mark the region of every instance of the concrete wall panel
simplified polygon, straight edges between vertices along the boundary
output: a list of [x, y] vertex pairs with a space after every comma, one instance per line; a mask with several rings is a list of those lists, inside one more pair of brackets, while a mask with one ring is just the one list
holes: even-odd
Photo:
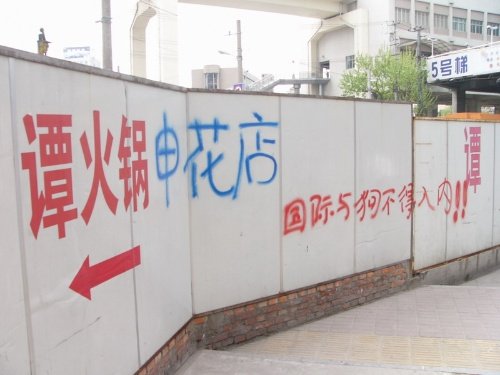
[[415, 268], [419, 269], [446, 261], [447, 220], [442, 208], [437, 205], [439, 186], [447, 177], [447, 148], [448, 140], [447, 131], [448, 127], [446, 121], [433, 121], [419, 120], [415, 122], [414, 133], [415, 197], [416, 206], [414, 216], [414, 254]]
[[279, 97], [198, 93], [188, 93], [188, 139], [190, 156], [181, 163], [188, 177], [191, 202], [191, 231], [194, 313], [202, 312], [262, 297], [278, 292], [280, 288], [280, 210], [279, 190], [280, 172]]
[[371, 102], [358, 102], [356, 106], [356, 171], [355, 210], [352, 214], [356, 217], [356, 230], [355, 273], [410, 258], [411, 203], [412, 179], [411, 138], [411, 109], [410, 105], [386, 104]]
[[346, 211], [341, 209], [339, 201], [344, 200], [351, 204], [354, 185], [354, 103], [349, 101], [340, 101], [297, 98], [283, 98], [281, 103], [282, 123], [282, 153], [283, 157], [282, 180], [282, 207], [303, 207], [303, 228], [291, 225], [294, 212], [292, 209], [284, 211], [283, 260], [283, 289], [288, 290], [353, 273], [354, 247], [354, 217], [347, 217]]
[[[189, 228], [189, 211], [187, 179], [182, 170], [179, 160], [187, 155], [186, 127], [186, 94], [131, 84], [127, 86], [128, 126], [141, 126], [136, 121], [144, 121], [146, 132], [146, 153], [141, 157], [146, 160], [149, 180], [147, 200], [144, 190], [139, 192], [136, 211], [131, 203], [133, 245], [141, 245], [141, 266], [135, 270], [140, 357], [142, 363], [153, 355], [192, 315]], [[150, 99], [144, 101], [145, 96]]]
[[[464, 121], [437, 121], [415, 120], [415, 156], [416, 202], [423, 200], [423, 189], [419, 192], [420, 186], [428, 185], [437, 190], [434, 192], [427, 189], [430, 203], [434, 206], [433, 212], [417, 207], [415, 216], [414, 241], [415, 268], [420, 269], [486, 249], [499, 243], [495, 230], [497, 189], [495, 151], [495, 125], [491, 123]], [[446, 146], [442, 140], [446, 136]]]
[[11, 109], [16, 103], [11, 103], [10, 94], [9, 60], [0, 56], [0, 171], [2, 171], [2, 181], [0, 185], [0, 235], [2, 242], [0, 248], [0, 295], [2, 299], [0, 306], [0, 360], [0, 374], [26, 374], [30, 372], [29, 342], [30, 329], [26, 321], [27, 317], [24, 295], [23, 268], [24, 247], [20, 246], [18, 225], [17, 206], [18, 199], [16, 175], [14, 167], [14, 149], [12, 131]]
[[[448, 224], [447, 237], [447, 260], [488, 248], [492, 246], [493, 214], [494, 153], [494, 127], [490, 124], [486, 124], [475, 122], [449, 122], [448, 139], [448, 178], [451, 184], [451, 200], [450, 211], [447, 217]], [[467, 178], [469, 173], [469, 187], [465, 198], [463, 188], [463, 183]], [[465, 152], [468, 146], [469, 152]], [[444, 205], [449, 203], [443, 201]]]

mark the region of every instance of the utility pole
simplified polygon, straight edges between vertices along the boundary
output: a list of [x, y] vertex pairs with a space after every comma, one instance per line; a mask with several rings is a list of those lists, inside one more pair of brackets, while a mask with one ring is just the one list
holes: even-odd
[[238, 75], [238, 83], [243, 84], [244, 82], [243, 72], [242, 61], [242, 57], [241, 36], [241, 24], [240, 20], [237, 20], [237, 55]]
[[393, 28], [392, 32], [390, 32], [390, 39], [391, 43], [392, 51], [394, 55], [399, 54], [398, 42], [397, 31], [397, 25], [400, 23], [394, 21], [388, 26]]
[[421, 58], [421, 32], [423, 29], [423, 27], [422, 26], [418, 26], [411, 30], [417, 32], [416, 56], [418, 61], [420, 62]]
[[421, 32], [424, 28], [422, 26], [418, 26], [409, 31], [412, 31], [417, 32], [416, 55], [417, 62], [418, 76], [418, 111], [420, 112], [422, 108], [423, 102], [422, 93], [423, 87], [422, 89], [421, 58]]
[[102, 26], [102, 48], [103, 64], [103, 68], [108, 70], [112, 70], [113, 66], [112, 61], [112, 49], [111, 26], [111, 7], [110, 0], [102, 0], [102, 16], [101, 20]]

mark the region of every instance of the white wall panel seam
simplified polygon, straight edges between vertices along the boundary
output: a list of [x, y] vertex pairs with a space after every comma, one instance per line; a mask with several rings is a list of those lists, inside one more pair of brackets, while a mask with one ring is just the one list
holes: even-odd
[[[495, 199], [496, 193], [495, 195], [496, 169], [496, 164], [497, 160], [500, 156], [500, 150], [496, 149], [497, 144], [496, 139], [498, 123], [494, 123], [493, 126], [493, 171], [492, 182], [493, 186], [492, 195], [492, 220], [491, 243], [491, 247], [495, 246], [495, 215], [496, 203]], [[498, 257], [498, 251], [497, 254]]]
[[[136, 268], [132, 269], [133, 287], [134, 299], [135, 319], [136, 339], [137, 347], [137, 351], [138, 369], [142, 364], [141, 360], [140, 339], [139, 316], [139, 311], [138, 304]], [[134, 217], [133, 212], [132, 208], [129, 213], [130, 225], [130, 238], [131, 248], [135, 247], [134, 232]], [[126, 118], [129, 119], [130, 117], [129, 109], [128, 84], [125, 82], [124, 86], [125, 106]], [[126, 140], [130, 144], [130, 138]]]
[[[353, 106], [353, 124], [354, 128], [353, 131], [353, 165], [354, 169], [353, 174], [353, 193], [354, 197], [357, 197], [357, 142], [358, 144], [357, 135], [357, 115], [356, 117], [357, 109], [357, 101], [354, 101]], [[353, 228], [353, 269], [352, 267], [354, 273], [358, 272], [357, 269], [357, 226], [358, 220], [354, 219]]]
[[[450, 122], [446, 120], [446, 154], [445, 152], [446, 158], [446, 174], [445, 178], [449, 180], [449, 166], [450, 162], [449, 157], [449, 133]], [[445, 242], [444, 261], [448, 261], [448, 221], [449, 223], [448, 216], [445, 221]]]
[[[29, 284], [27, 267], [26, 246], [24, 239], [22, 205], [21, 198], [18, 194], [16, 201], [19, 244], [19, 251], [23, 286], [24, 304], [28, 346], [30, 362], [30, 375], [36, 375], [35, 356], [35, 351], [33, 339], [33, 330], [31, 316], [31, 310], [29, 290]], [[16, 195], [21, 191], [20, 172], [21, 168], [19, 160], [17, 156], [19, 152], [18, 135], [16, 123], [17, 108], [16, 95], [15, 59], [9, 58], [8, 62], [10, 99], [11, 118], [13, 159], [16, 191]]]
[[[416, 122], [410, 111], [411, 121], [411, 140], [410, 138], [411, 146], [411, 181], [414, 195], [416, 190], [415, 171], [415, 159], [416, 161], [415, 152], [415, 134]], [[413, 203], [414, 205], [410, 219], [410, 264], [412, 274], [413, 272], [415, 261], [414, 251], [415, 245], [415, 238], [414, 234], [415, 226], [415, 210], [416, 206], [414, 202]]]
[[284, 292], [284, 268], [283, 245], [283, 236], [284, 220], [285, 220], [283, 211], [282, 207], [284, 207], [283, 196], [283, 153], [282, 134], [283, 130], [282, 115], [282, 97], [279, 97], [278, 101], [279, 125], [278, 130], [279, 152], [279, 199], [278, 197], [280, 203], [279, 208], [280, 211], [278, 215], [280, 219], [279, 234], [279, 242], [280, 274], [280, 283], [279, 288], [280, 292]]
[[[189, 235], [188, 237], [189, 245], [188, 245], [190, 269], [190, 277], [191, 299], [191, 315], [194, 315], [195, 303], [194, 295], [193, 278], [194, 273], [193, 272], [193, 247], [192, 243], [193, 235], [193, 230], [192, 215], [193, 217], [192, 200], [190, 194], [191, 185], [189, 183], [189, 173], [185, 173], [186, 184], [187, 188], [186, 190], [188, 206], [188, 224], [189, 226], [188, 231]], [[186, 155], [190, 155], [190, 142], [189, 135], [188, 126], [190, 119], [189, 115], [190, 113], [190, 93], [185, 93], [183, 94], [185, 101], [185, 124], [184, 124]]]

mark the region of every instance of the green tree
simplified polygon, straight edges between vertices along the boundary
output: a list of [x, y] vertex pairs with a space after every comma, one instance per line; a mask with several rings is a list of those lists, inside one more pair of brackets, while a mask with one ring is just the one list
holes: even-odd
[[384, 100], [397, 100], [417, 103], [416, 114], [421, 115], [427, 114], [435, 102], [435, 98], [426, 83], [426, 66], [424, 60], [418, 61], [411, 52], [403, 52], [399, 55], [393, 55], [387, 50], [381, 50], [377, 56], [373, 57], [365, 55], [358, 55], [356, 58], [355, 68], [347, 71], [343, 74], [340, 82], [340, 86], [343, 92], [343, 96], [365, 97], [370, 92], [375, 99]]

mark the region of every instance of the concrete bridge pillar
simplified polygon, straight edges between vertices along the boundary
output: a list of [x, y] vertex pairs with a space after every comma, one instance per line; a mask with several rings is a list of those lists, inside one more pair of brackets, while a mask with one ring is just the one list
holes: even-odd
[[452, 96], [452, 112], [455, 113], [461, 113], [466, 111], [466, 93], [465, 89], [459, 88], [455, 88], [451, 90]]
[[[147, 78], [147, 62], [148, 48], [156, 48], [159, 52], [159, 80], [163, 82], [174, 84], [178, 84], [179, 76], [178, 71], [177, 22], [177, 0], [139, 0], [137, 4], [135, 15], [130, 29], [131, 51], [131, 70], [132, 74], [138, 76]], [[155, 46], [148, 46], [146, 32], [148, 24], [153, 17], [157, 17], [158, 23], [157, 38], [159, 45]], [[174, 40], [176, 43], [165, 43], [165, 40]]]

